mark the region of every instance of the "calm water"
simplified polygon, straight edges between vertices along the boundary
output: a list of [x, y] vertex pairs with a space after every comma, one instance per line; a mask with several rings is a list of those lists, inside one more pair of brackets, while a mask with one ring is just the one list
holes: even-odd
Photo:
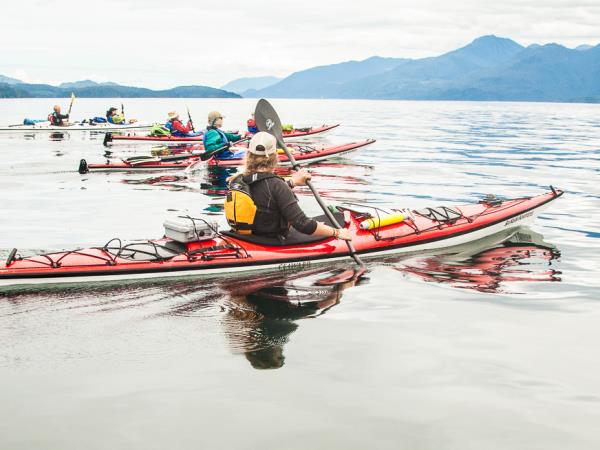
[[[352, 277], [351, 264], [283, 274], [264, 274], [233, 278], [192, 279], [0, 294], [0, 449], [162, 449], [166, 448], [255, 449], [598, 449], [600, 416], [600, 213], [600, 105], [280, 100], [273, 102], [283, 120], [299, 126], [340, 121], [344, 125], [321, 139], [332, 143], [375, 137], [379, 142], [347, 157], [313, 166], [314, 182], [329, 202], [366, 202], [383, 206], [416, 207], [475, 201], [488, 192], [505, 197], [538, 194], [552, 184], [567, 191], [531, 228], [520, 232], [521, 244], [502, 248], [485, 243], [453, 255], [412, 257], [371, 264], [365, 277]], [[179, 172], [90, 174], [82, 176], [75, 172], [80, 159], [103, 160], [102, 135], [74, 133], [61, 136], [0, 135], [0, 258], [5, 258], [14, 246], [23, 254], [102, 244], [116, 236], [127, 239], [160, 237], [164, 218], [172, 211], [219, 216], [225, 172], [198, 171], [188, 178]], [[225, 113], [227, 128], [239, 128], [255, 106], [252, 100], [160, 100], [125, 100], [127, 115], [152, 121], [188, 104], [198, 125], [212, 108]], [[54, 100], [0, 100], [0, 125], [46, 115]], [[112, 102], [98, 99], [77, 99], [72, 115], [82, 118], [101, 114]], [[308, 191], [299, 191], [301, 205], [312, 214], [320, 211]], [[149, 145], [115, 148], [117, 155], [148, 154]]]

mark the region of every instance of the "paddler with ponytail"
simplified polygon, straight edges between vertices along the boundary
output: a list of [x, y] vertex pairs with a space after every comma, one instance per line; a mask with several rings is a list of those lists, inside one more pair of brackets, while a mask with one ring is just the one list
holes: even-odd
[[[221, 130], [224, 116], [217, 111], [211, 111], [208, 115], [208, 122], [206, 130], [203, 137], [203, 141], [205, 152], [210, 152], [228, 146], [231, 142], [236, 142], [242, 139], [245, 135], [239, 134], [228, 133]], [[225, 159], [231, 156], [233, 154], [228, 149], [215, 156], [221, 159]]]
[[292, 187], [305, 185], [312, 176], [305, 170], [300, 170], [294, 173], [290, 180], [286, 181], [273, 173], [278, 164], [276, 138], [267, 132], [259, 132], [252, 137], [245, 158], [245, 168], [243, 173], [230, 178], [230, 189], [225, 204], [225, 212], [228, 222], [234, 231], [243, 234], [252, 234], [285, 240], [291, 226], [301, 233], [308, 235], [330, 237], [347, 240], [353, 239], [351, 233], [346, 229], [337, 229], [316, 221], [307, 217], [298, 204], [298, 200], [292, 191]]

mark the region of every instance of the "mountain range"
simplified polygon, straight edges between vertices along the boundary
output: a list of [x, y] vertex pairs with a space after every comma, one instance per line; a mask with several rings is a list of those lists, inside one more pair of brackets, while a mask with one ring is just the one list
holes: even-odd
[[600, 102], [600, 46], [582, 45], [572, 49], [553, 43], [544, 45], [535, 44], [525, 47], [510, 39], [489, 35], [480, 37], [463, 47], [438, 56], [416, 59], [383, 57], [375, 56], [359, 61], [351, 61], [319, 66], [296, 72], [282, 79], [275, 77], [252, 77], [233, 80], [219, 89], [203, 86], [182, 86], [165, 90], [152, 90], [138, 87], [122, 86], [111, 82], [101, 83], [85, 80], [52, 86], [45, 84], [27, 84], [13, 78], [0, 76], [0, 98], [29, 97], [68, 97], [72, 92], [81, 97], [210, 97], [233, 98], [245, 97], [290, 98], [393, 99], [420, 100], [475, 100], [508, 101], [585, 102]]
[[74, 93], [77, 97], [88, 98], [206, 98], [241, 98], [238, 94], [224, 90], [203, 86], [180, 86], [165, 90], [153, 90], [144, 88], [125, 86], [110, 82], [100, 83], [89, 80], [84, 80], [75, 82], [63, 83], [58, 86], [53, 86], [45, 84], [28, 84], [12, 78], [0, 76], [0, 98], [30, 98], [34, 97], [55, 98], [67, 97]]
[[352, 98], [375, 99], [446, 100], [550, 101], [565, 102], [600, 102], [600, 46], [581, 45], [575, 49], [569, 49], [557, 44], [523, 46], [510, 39], [488, 35], [476, 39], [466, 46], [439, 56], [417, 59], [389, 58], [372, 57], [362, 61], [352, 61], [336, 64], [316, 67], [294, 73], [273, 85], [258, 89], [251, 89], [241, 93], [246, 97], [301, 98]]
[[221, 85], [221, 89], [239, 94], [248, 90], [253, 89], [253, 90], [260, 89], [270, 86], [282, 80], [282, 78], [271, 76], [264, 76], [262, 77], [252, 77], [240, 78], [232, 81], [222, 86]]

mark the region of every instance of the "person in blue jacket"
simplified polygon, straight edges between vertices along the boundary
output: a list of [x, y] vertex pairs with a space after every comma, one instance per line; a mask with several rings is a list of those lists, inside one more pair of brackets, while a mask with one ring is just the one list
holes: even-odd
[[[228, 133], [221, 130], [224, 116], [217, 111], [211, 111], [208, 116], [208, 125], [203, 137], [204, 148], [205, 152], [210, 152], [229, 145], [242, 139], [246, 133], [240, 134]], [[215, 156], [218, 158], [226, 159], [234, 154], [228, 150], [226, 150]]]

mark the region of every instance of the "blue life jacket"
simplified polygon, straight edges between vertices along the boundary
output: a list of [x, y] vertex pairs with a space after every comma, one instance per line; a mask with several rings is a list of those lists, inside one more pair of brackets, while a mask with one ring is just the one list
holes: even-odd
[[217, 131], [217, 132], [220, 136], [222, 140], [222, 145], [220, 146], [226, 146], [229, 142], [229, 141], [225, 133], [219, 129], [214, 127], [207, 127], [205, 133], [204, 131], [203, 140], [203, 144], [206, 148], [206, 137], [208, 133], [208, 131], [213, 130]]
[[194, 133], [185, 134], [177, 130], [176, 131], [173, 127], [172, 120], [168, 120], [164, 126], [170, 131], [172, 136], [179, 137], [188, 137], [193, 136], [196, 134]]
[[[206, 136], [210, 130], [215, 130], [220, 136], [222, 140], [221, 148], [229, 143], [229, 141], [225, 133], [219, 129], [215, 127], [207, 127], [204, 133], [203, 138], [203, 144], [206, 150]], [[225, 150], [214, 156], [217, 159], [234, 159], [234, 153], [229, 150]]]

